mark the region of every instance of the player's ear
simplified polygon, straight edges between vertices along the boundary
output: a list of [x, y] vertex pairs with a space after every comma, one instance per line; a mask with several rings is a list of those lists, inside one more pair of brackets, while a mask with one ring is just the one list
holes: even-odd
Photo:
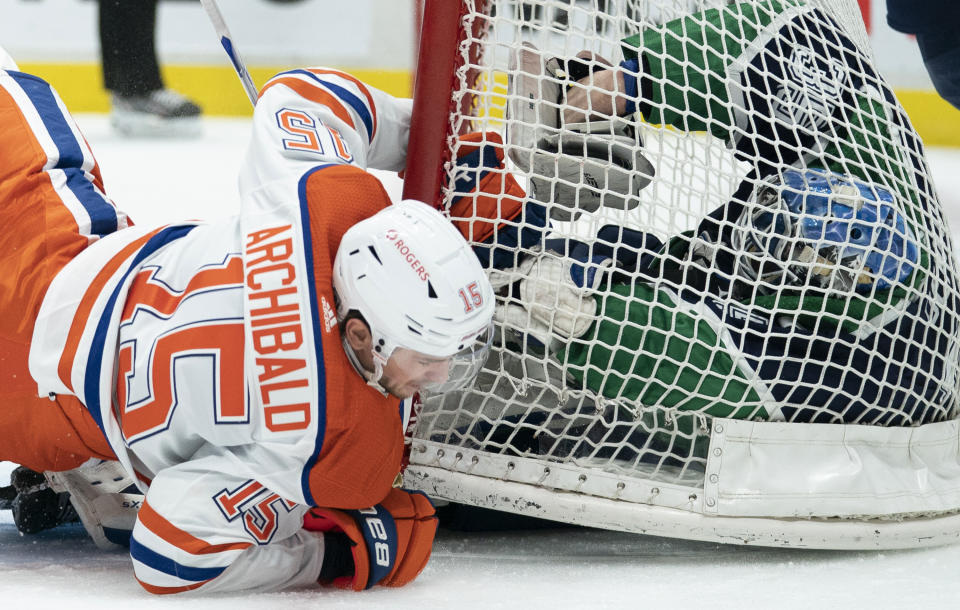
[[370, 353], [372, 345], [372, 337], [369, 328], [362, 319], [355, 317], [351, 317], [344, 321], [344, 331], [347, 342], [357, 355]]

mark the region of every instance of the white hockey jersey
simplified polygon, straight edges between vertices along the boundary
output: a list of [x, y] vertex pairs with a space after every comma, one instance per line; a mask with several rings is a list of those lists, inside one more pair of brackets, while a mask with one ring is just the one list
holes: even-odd
[[405, 409], [398, 399], [381, 396], [352, 369], [341, 346], [332, 291], [332, 265], [340, 238], [349, 227], [390, 204], [385, 191], [364, 168], [398, 170], [404, 167], [411, 105], [330, 69], [304, 69], [279, 74], [264, 86], [256, 108], [249, 150], [240, 174], [241, 209], [238, 217], [214, 224], [191, 222], [152, 228], [132, 227], [104, 237], [71, 262], [54, 280], [44, 300], [31, 346], [30, 369], [42, 393], [71, 393], [81, 398], [121, 461], [147, 494], [130, 542], [137, 579], [151, 592], [275, 589], [315, 582], [322, 562], [323, 538], [300, 528], [308, 505], [359, 509], [377, 503], [387, 493], [400, 467]]

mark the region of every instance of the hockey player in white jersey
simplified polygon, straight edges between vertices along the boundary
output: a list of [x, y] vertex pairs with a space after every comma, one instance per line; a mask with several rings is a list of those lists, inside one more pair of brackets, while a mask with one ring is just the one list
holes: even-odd
[[95, 160], [55, 92], [41, 80], [14, 70], [0, 70], [0, 209], [4, 222], [0, 237], [0, 352], [3, 410], [0, 418], [1, 457], [39, 471], [65, 471], [91, 460], [118, 460], [146, 496], [129, 540], [137, 580], [150, 592], [269, 590], [326, 581], [360, 590], [377, 584], [399, 586], [415, 578], [428, 559], [437, 521], [427, 498], [392, 487], [399, 471], [410, 396], [419, 391], [442, 391], [470, 381], [486, 358], [493, 305], [492, 289], [465, 241], [440, 214], [418, 201], [392, 205], [368, 167], [399, 171], [404, 165], [410, 106], [337, 71], [317, 69], [280, 73], [261, 90], [249, 151], [240, 174], [241, 214], [220, 223], [187, 222], [157, 227], [133, 227], [104, 194]]

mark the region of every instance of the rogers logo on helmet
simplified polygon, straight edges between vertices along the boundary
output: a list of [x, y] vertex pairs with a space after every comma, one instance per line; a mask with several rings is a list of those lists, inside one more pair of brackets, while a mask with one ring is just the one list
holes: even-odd
[[393, 230], [388, 230], [387, 234], [387, 238], [395, 241], [394, 245], [399, 253], [418, 276], [421, 281], [426, 282], [429, 278], [429, 274], [420, 261], [418, 256], [413, 252], [412, 248], [405, 244], [402, 239], [397, 239], [397, 233]]

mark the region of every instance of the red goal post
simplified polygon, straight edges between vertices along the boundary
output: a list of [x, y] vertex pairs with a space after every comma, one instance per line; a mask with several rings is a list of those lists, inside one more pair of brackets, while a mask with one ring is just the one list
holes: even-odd
[[[464, 53], [459, 49], [466, 37], [461, 30], [464, 26], [463, 19], [467, 14], [467, 5], [459, 1], [415, 0], [418, 29], [417, 67], [415, 72], [413, 120], [408, 148], [408, 157], [419, 161], [406, 169], [402, 197], [440, 204], [443, 165], [450, 161], [451, 148], [446, 139], [452, 135], [451, 117], [468, 113], [472, 98], [464, 98], [457, 106], [452, 97], [456, 73], [467, 64], [477, 65], [481, 46], [473, 46]], [[478, 28], [482, 26], [482, 21], [474, 21], [469, 27]], [[486, 0], [477, 2], [481, 11], [486, 7]], [[474, 31], [472, 38], [480, 38], [480, 32]], [[475, 79], [475, 74], [467, 76], [468, 81]]]

